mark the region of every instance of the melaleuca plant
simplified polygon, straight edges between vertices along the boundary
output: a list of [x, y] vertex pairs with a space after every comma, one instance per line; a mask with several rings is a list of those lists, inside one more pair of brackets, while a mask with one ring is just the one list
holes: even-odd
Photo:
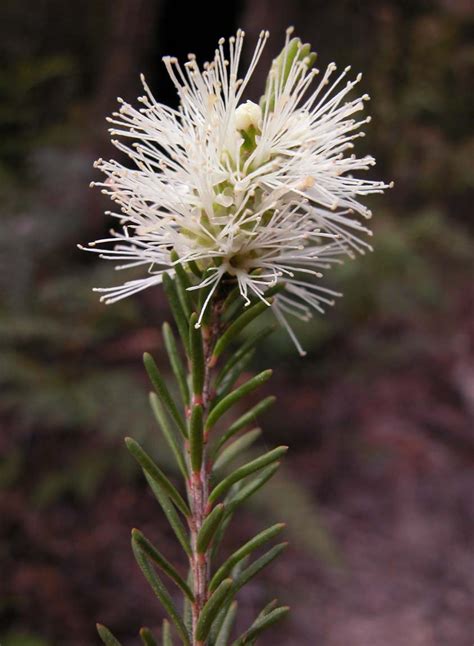
[[[158, 103], [145, 83], [139, 109], [125, 103], [109, 119], [115, 146], [132, 162], [130, 168], [116, 161], [99, 160], [96, 165], [108, 177], [98, 185], [120, 207], [109, 215], [117, 217], [122, 229], [86, 247], [105, 258], [123, 261], [117, 268], [148, 267], [147, 275], [101, 291], [107, 304], [162, 283], [174, 318], [176, 332], [165, 322], [162, 335], [181, 400], [177, 403], [151, 355], [145, 354], [145, 366], [155, 391], [150, 396], [151, 406], [184, 482], [177, 487], [133, 438], [126, 438], [126, 446], [139, 464], [182, 549], [187, 572], [171, 563], [139, 530], [132, 530], [132, 546], [137, 562], [168, 616], [161, 634], [162, 645], [217, 646], [255, 644], [259, 634], [285, 615], [289, 609], [272, 600], [243, 634], [233, 637], [239, 591], [285, 549], [286, 543], [278, 541], [284, 525], [279, 523], [263, 530], [230, 555], [221, 551], [223, 537], [238, 509], [274, 475], [288, 447], [278, 446], [247, 462], [239, 460], [262, 433], [251, 425], [275, 400], [269, 396], [226, 426], [226, 413], [269, 379], [272, 370], [241, 380], [256, 347], [273, 328], [263, 328], [239, 341], [241, 332], [269, 308], [286, 328], [300, 353], [304, 353], [287, 319], [292, 316], [308, 321], [314, 310], [320, 312], [339, 295], [321, 284], [322, 273], [344, 259], [371, 248], [366, 239], [371, 231], [360, 221], [372, 215], [358, 198], [388, 188], [384, 182], [356, 178], [352, 175], [375, 164], [371, 156], [359, 158], [351, 152], [362, 127], [370, 118], [355, 119], [369, 97], [349, 97], [359, 79], [344, 81], [349, 67], [333, 80], [336, 65], [331, 64], [319, 79], [311, 47], [292, 37], [289, 28], [283, 50], [273, 62], [259, 104], [242, 99], [269, 34], [262, 32], [245, 76], [238, 76], [244, 35], [241, 30], [227, 42], [220, 40], [213, 60], [200, 69], [193, 54], [182, 67], [174, 57], [163, 59], [180, 98], [176, 110]], [[107, 646], [120, 644], [108, 629], [99, 625], [99, 635]], [[158, 643], [146, 627], [139, 632], [145, 646]], [[176, 605], [176, 593], [183, 596], [182, 606]]]

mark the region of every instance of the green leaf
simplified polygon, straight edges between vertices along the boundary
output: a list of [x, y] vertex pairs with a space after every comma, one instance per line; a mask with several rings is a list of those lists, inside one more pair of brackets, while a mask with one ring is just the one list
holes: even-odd
[[222, 452], [215, 462], [213, 468], [217, 470], [223, 467], [248, 448], [250, 447], [261, 434], [261, 428], [257, 428], [247, 432], [237, 439], [223, 450]]
[[269, 540], [270, 540], [280, 533], [285, 526], [283, 523], [278, 523], [263, 531], [258, 534], [233, 553], [216, 572], [209, 583], [209, 589], [211, 592], [215, 590], [227, 576], [231, 571], [240, 561]]
[[170, 499], [152, 478], [149, 474], [145, 472], [145, 476], [149, 485], [162, 508], [168, 521], [186, 554], [190, 557], [192, 553], [187, 533]]
[[222, 540], [225, 530], [230, 522], [234, 513], [238, 506], [242, 504], [245, 500], [258, 491], [276, 472], [280, 465], [280, 461], [262, 470], [261, 474], [239, 489], [235, 493], [232, 493], [230, 498], [226, 503], [226, 509], [223, 521], [219, 527], [213, 542], [212, 559], [216, 556], [218, 548]]
[[239, 363], [241, 359], [245, 356], [275, 329], [275, 325], [270, 325], [259, 330], [242, 344], [231, 356], [220, 371], [215, 381], [216, 387], [220, 385], [225, 377], [234, 366]]
[[224, 300], [222, 306], [222, 310], [225, 314], [237, 300], [240, 296], [240, 290], [238, 285], [229, 291]]
[[188, 471], [181, 447], [177, 440], [177, 439], [167, 420], [165, 412], [156, 393], [152, 392], [150, 395], [150, 402], [154, 415], [169, 446], [175, 458], [181, 472], [186, 480], [188, 476]]
[[193, 313], [190, 318], [189, 331], [190, 336], [189, 341], [191, 365], [191, 373], [193, 392], [194, 397], [196, 402], [201, 403], [204, 381], [205, 369], [203, 343], [201, 329], [197, 329], [195, 326], [198, 319], [197, 313]]
[[190, 641], [189, 636], [183, 621], [177, 610], [175, 605], [168, 592], [155, 571], [148, 561], [146, 556], [141, 549], [137, 546], [136, 542], [132, 540], [132, 547], [134, 555], [139, 566], [155, 594], [165, 609], [176, 628], [185, 646], [190, 646]]
[[189, 278], [181, 263], [177, 262], [178, 258], [177, 254], [174, 250], [171, 254], [171, 258], [174, 263], [174, 268], [176, 276], [175, 281], [179, 300], [184, 313], [188, 320], [194, 308], [194, 304], [192, 300], [191, 295], [187, 288], [192, 286], [191, 285]]
[[192, 469], [194, 473], [199, 473], [202, 465], [203, 453], [203, 410], [201, 405], [194, 405], [192, 411], [189, 426], [189, 442], [191, 462]]
[[[193, 624], [193, 606], [187, 596], [183, 596], [183, 619], [189, 633], [192, 634]], [[193, 581], [192, 570], [189, 566], [188, 570], [187, 583], [192, 590], [193, 585]]]
[[273, 547], [260, 557], [257, 559], [249, 566], [242, 571], [236, 579], [234, 584], [236, 592], [246, 585], [248, 582], [258, 574], [285, 550], [288, 545], [286, 541]]
[[200, 279], [202, 278], [202, 272], [197, 265], [195, 261], [188, 261], [187, 263], [190, 269], [195, 276]]
[[278, 469], [280, 465], [280, 461], [272, 464], [261, 472], [261, 474], [246, 484], [234, 495], [230, 499], [227, 503], [227, 510], [226, 514], [233, 514], [236, 508], [248, 498], [259, 490], [267, 482], [271, 479]]
[[218, 634], [215, 642], [215, 646], [227, 646], [230, 638], [230, 636], [235, 619], [237, 610], [237, 602], [230, 603], [230, 605]]
[[268, 309], [268, 306], [262, 301], [261, 301], [249, 307], [229, 326], [216, 343], [213, 352], [211, 362], [214, 364], [228, 346], [241, 331], [252, 321], [258, 316]]
[[171, 633], [171, 627], [169, 622], [165, 619], [163, 620], [162, 637], [162, 646], [173, 646], [173, 643]]
[[272, 374], [272, 370], [270, 369], [262, 372], [247, 381], [239, 387], [227, 395], [212, 408], [208, 416], [206, 423], [206, 430], [209, 431], [225, 412], [242, 398], [266, 382]]
[[166, 495], [171, 499], [176, 506], [186, 517], [190, 517], [190, 510], [181, 496], [174, 486], [152, 459], [133, 438], [127, 437], [125, 441], [127, 448], [143, 469], [149, 474], [152, 479], [163, 492]]
[[197, 549], [199, 553], [204, 553], [208, 548], [221, 522], [224, 515], [225, 507], [223, 503], [220, 503], [214, 508], [204, 521], [197, 537]]
[[[231, 610], [231, 606], [235, 603], [231, 601], [235, 596], [238, 590], [235, 585], [235, 579], [239, 576], [242, 569], [249, 557], [245, 557], [233, 567], [231, 577], [234, 581], [231, 592], [219, 613], [212, 626], [211, 631], [209, 636], [211, 644], [214, 644], [225, 620]], [[237, 602], [235, 602], [236, 606]]]
[[277, 608], [266, 615], [262, 617], [257, 618], [248, 630], [244, 633], [237, 640], [233, 642], [232, 646], [243, 646], [252, 644], [261, 632], [281, 619], [289, 613], [289, 606], [283, 606], [278, 608]]
[[206, 640], [213, 622], [226, 599], [233, 585], [233, 580], [229, 578], [221, 582], [204, 606], [199, 617], [196, 629], [196, 636], [197, 640], [204, 641]]
[[107, 646], [121, 646], [121, 644], [115, 637], [108, 628], [103, 625], [98, 623], [96, 626], [99, 635], [103, 643]]
[[278, 599], [274, 599], [265, 606], [259, 614], [257, 618], [260, 618], [265, 616], [268, 614], [277, 607], [278, 603]]
[[139, 632], [140, 637], [144, 646], [158, 646], [156, 641], [153, 636], [151, 632], [148, 628], [144, 627], [142, 627]]
[[190, 399], [189, 389], [186, 377], [186, 372], [182, 361], [179, 354], [174, 335], [169, 324], [165, 322], [162, 327], [162, 330], [165, 346], [173, 372], [176, 378], [184, 405], [188, 407]]
[[188, 585], [178, 573], [174, 567], [158, 550], [138, 529], [132, 529], [132, 539], [138, 548], [162, 570], [182, 591], [191, 601], [194, 601], [194, 596]]
[[[268, 300], [275, 295], [285, 290], [286, 286], [286, 282], [285, 281], [281, 281], [271, 287], [264, 292], [264, 297], [267, 301]], [[256, 296], [253, 298], [257, 298]]]
[[177, 291], [175, 283], [167, 273], [164, 273], [162, 280], [164, 289], [174, 318], [182, 341], [187, 353], [189, 353], [189, 340], [188, 321], [182, 307]]
[[211, 561], [213, 561], [216, 557], [221, 543], [225, 534], [225, 532], [230, 523], [232, 519], [232, 515], [227, 513], [227, 504], [226, 507], [226, 512], [222, 521], [217, 531], [213, 540], [211, 554]]
[[259, 415], [266, 411], [276, 400], [276, 396], [269, 396], [257, 404], [248, 411], [238, 418], [218, 440], [212, 452], [213, 458], [217, 454], [222, 446], [233, 436], [246, 426], [255, 422], [258, 415]]
[[231, 474], [222, 480], [212, 491], [209, 497], [210, 504], [214, 504], [220, 496], [225, 495], [233, 484], [259, 470], [276, 461], [287, 451], [288, 447], [284, 446], [280, 446], [265, 454], [240, 467]]
[[213, 405], [216, 405], [229, 391], [243, 372], [251, 362], [255, 353], [255, 349], [251, 348], [225, 375], [220, 383], [216, 388], [217, 397], [213, 400]]
[[179, 412], [164, 381], [152, 356], [148, 353], [144, 353], [143, 358], [144, 364], [150, 379], [155, 389], [161, 400], [175, 422], [178, 428], [186, 438], [186, 427], [183, 418]]

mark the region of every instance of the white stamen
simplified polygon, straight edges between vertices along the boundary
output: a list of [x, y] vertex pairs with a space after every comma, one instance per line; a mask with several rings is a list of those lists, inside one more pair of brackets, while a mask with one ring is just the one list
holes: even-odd
[[[257, 297], [270, 306], [264, 292], [283, 279], [287, 288], [274, 299], [272, 308], [300, 352], [304, 353], [288, 322], [286, 314], [307, 320], [325, 305], [331, 305], [339, 294], [320, 285], [321, 272], [372, 248], [366, 238], [372, 234], [359, 220], [371, 217], [371, 211], [359, 200], [367, 195], [382, 192], [393, 185], [357, 177], [376, 163], [371, 156], [357, 157], [352, 150], [369, 118], [357, 119], [369, 96], [347, 99], [362, 76], [348, 81], [349, 66], [335, 78], [333, 62], [315, 83], [318, 72], [296, 56], [290, 61], [287, 49], [281, 59], [284, 68], [270, 73], [267, 90], [272, 96], [261, 105], [241, 99], [269, 36], [262, 30], [247, 72], [239, 79], [239, 68], [244, 36], [241, 29], [227, 43], [220, 38], [213, 60], [200, 69], [193, 54], [181, 65], [175, 57], [165, 57], [164, 63], [181, 101], [177, 110], [158, 103], [142, 76], [144, 92], [136, 108], [119, 98], [120, 108], [108, 118], [115, 147], [131, 161], [127, 166], [112, 160], [100, 159], [93, 165], [105, 174], [105, 180], [91, 183], [117, 203], [117, 212], [110, 213], [123, 227], [84, 249], [120, 263], [116, 269], [148, 266], [148, 274], [115, 287], [97, 289], [108, 304], [160, 283], [164, 271], [175, 274], [171, 253], [174, 248], [183, 264], [192, 260], [212, 269], [200, 283], [192, 285], [189, 290], [208, 289], [197, 324], [201, 324], [205, 310], [223, 278], [235, 280], [245, 305]], [[289, 27], [285, 38], [288, 47], [293, 29]]]

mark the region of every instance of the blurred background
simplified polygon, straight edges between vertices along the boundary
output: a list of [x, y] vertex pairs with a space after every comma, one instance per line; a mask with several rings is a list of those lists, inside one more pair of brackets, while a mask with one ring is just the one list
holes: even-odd
[[4, 646], [86, 646], [98, 644], [94, 622], [106, 622], [126, 644], [138, 644], [137, 631], [144, 624], [159, 630], [161, 610], [135, 564], [129, 545], [129, 528], [138, 526], [172, 558], [180, 558], [175, 542], [139, 471], [123, 448], [122, 437], [129, 434], [145, 442], [166, 468], [172, 468], [147, 406], [148, 384], [139, 358], [145, 349], [162, 359], [160, 324], [169, 315], [159, 288], [109, 307], [100, 304], [91, 287], [116, 283], [112, 265], [77, 251], [76, 242], [89, 242], [109, 229], [106, 198], [88, 188], [95, 157], [112, 155], [104, 119], [120, 95], [132, 103], [140, 92], [138, 73], [144, 72], [158, 99], [175, 106], [175, 94], [160, 57], [195, 52], [201, 62], [211, 57], [218, 37], [231, 35], [239, 25], [247, 31], [246, 61], [262, 27], [272, 33], [248, 97], [258, 97], [272, 57], [281, 49], [288, 24], [319, 53], [319, 68], [332, 61], [365, 72], [361, 91], [370, 93], [373, 121], [358, 151], [376, 154], [375, 178], [395, 181], [395, 189], [369, 203], [375, 212], [375, 252], [343, 267], [327, 279], [346, 296], [325, 316], [298, 330], [309, 355], [302, 361], [281, 331], [262, 346], [253, 366], [277, 368], [267, 392], [279, 395], [279, 403], [262, 418], [266, 446], [289, 442], [291, 449], [283, 472], [234, 523], [227, 549], [270, 522], [287, 519], [291, 549], [248, 589], [241, 602], [241, 629], [273, 594], [292, 605], [291, 618], [259, 641], [264, 646], [472, 646], [474, 639], [474, 402], [473, 177], [472, 93], [474, 10], [471, 0], [292, 0], [228, 0], [220, 3], [165, 0], [37, 0], [2, 0], [0, 7], [0, 185], [1, 200], [0, 273], [0, 451], [1, 521], [0, 643]]

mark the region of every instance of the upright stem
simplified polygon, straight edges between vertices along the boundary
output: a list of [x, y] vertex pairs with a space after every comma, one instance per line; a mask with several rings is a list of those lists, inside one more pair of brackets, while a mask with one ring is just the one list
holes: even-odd
[[[207, 450], [207, 438], [203, 437], [203, 455], [201, 469], [192, 473], [188, 485], [188, 492], [191, 510], [190, 526], [192, 555], [190, 560], [193, 582], [194, 603], [192, 605], [192, 646], [205, 646], [205, 642], [197, 639], [196, 634], [197, 623], [201, 612], [209, 596], [208, 589], [210, 577], [210, 549], [203, 553], [199, 553], [197, 547], [197, 537], [204, 521], [210, 510], [208, 502], [209, 492], [209, 479], [211, 467], [208, 463]], [[214, 344], [219, 332], [220, 322], [221, 304], [217, 302], [212, 305], [212, 317], [209, 325], [203, 327], [204, 361], [205, 368], [203, 390], [200, 398], [194, 396], [193, 404], [201, 404], [203, 409], [203, 420], [206, 418], [212, 398], [211, 387], [211, 379], [212, 367], [210, 361]]]
[[189, 485], [189, 492], [190, 496], [192, 517], [191, 518], [191, 547], [192, 551], [191, 564], [193, 578], [194, 596], [195, 600], [192, 607], [192, 613], [193, 625], [192, 629], [193, 639], [193, 646], [205, 646], [202, 641], [197, 640], [196, 633], [197, 624], [201, 611], [207, 600], [208, 596], [209, 570], [208, 553], [199, 553], [197, 549], [197, 538], [205, 518], [208, 496], [208, 478], [205, 461], [199, 473], [193, 473]]

